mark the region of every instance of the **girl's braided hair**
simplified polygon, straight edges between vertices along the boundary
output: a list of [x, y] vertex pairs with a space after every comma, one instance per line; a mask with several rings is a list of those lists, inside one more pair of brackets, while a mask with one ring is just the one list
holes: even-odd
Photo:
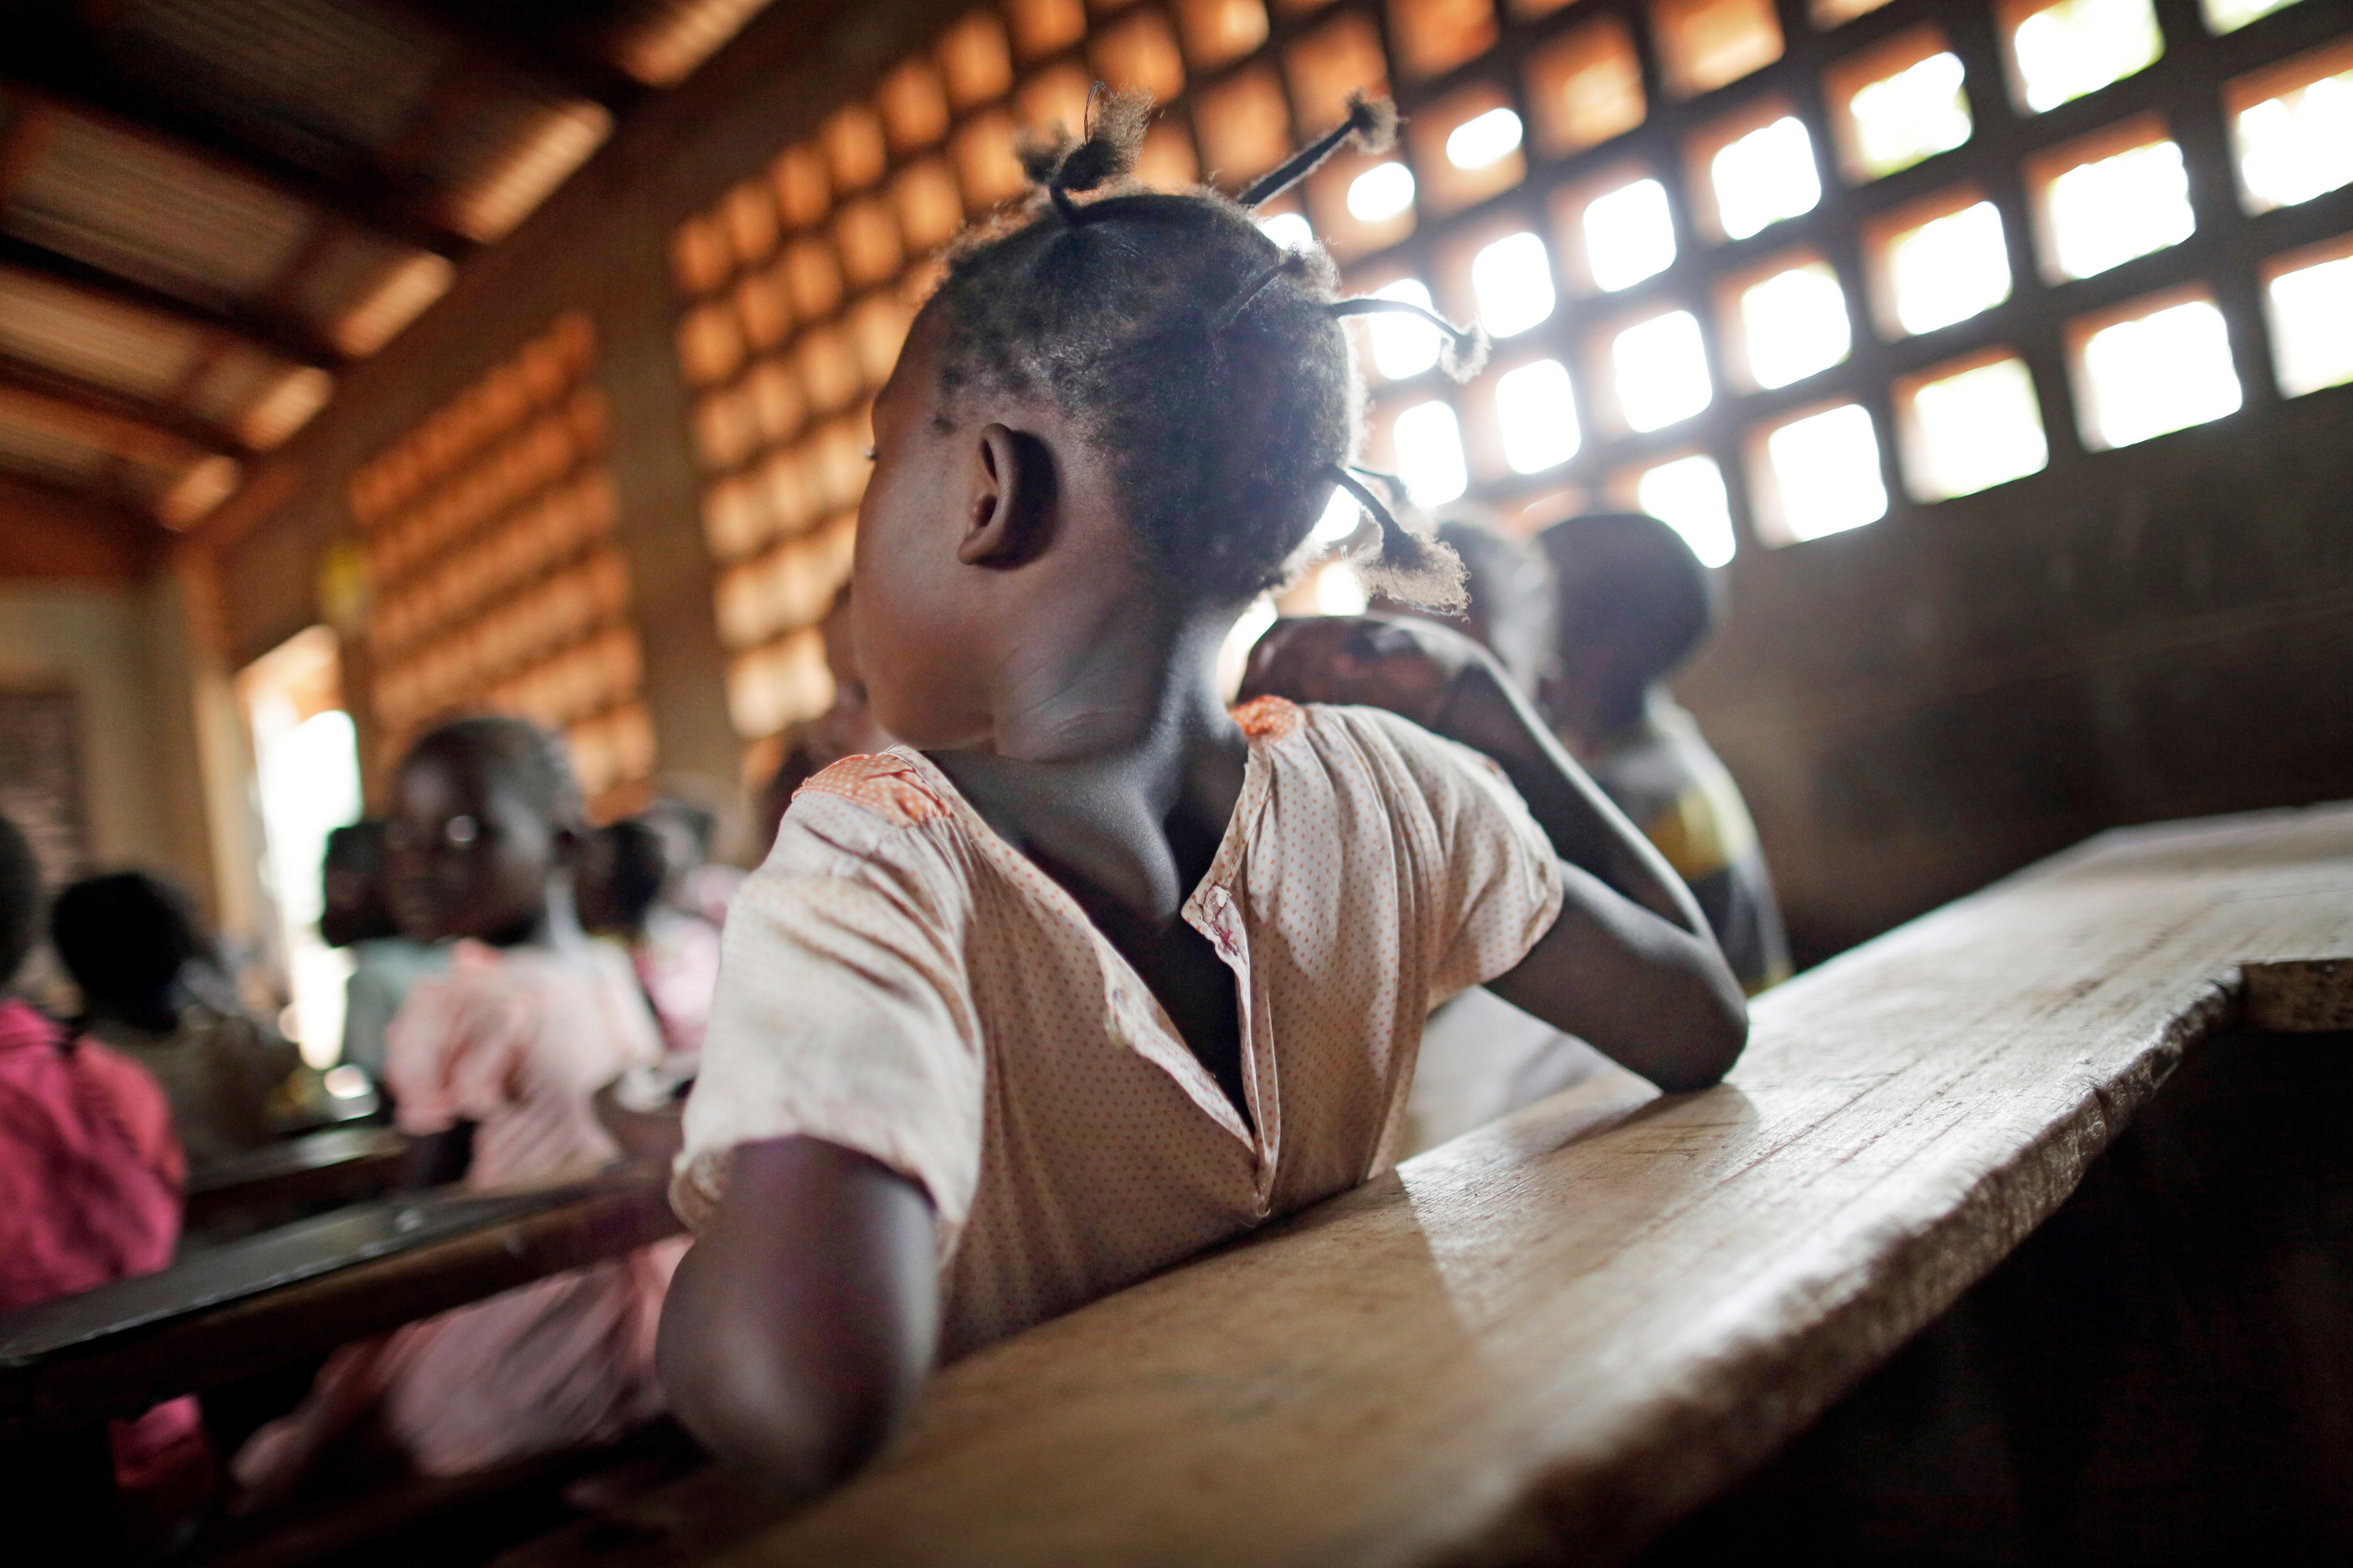
[[[1363, 434], [1363, 388], [1340, 318], [1412, 306], [1380, 300], [1337, 300], [1335, 269], [1320, 246], [1287, 251], [1259, 229], [1250, 210], [1296, 184], [1346, 142], [1377, 153], [1392, 142], [1397, 119], [1389, 104], [1353, 99], [1348, 121], [1233, 199], [1205, 187], [1171, 195], [1143, 191], [1130, 178], [1150, 110], [1148, 98], [1096, 91], [1082, 140], [1062, 132], [1020, 150], [1039, 193], [1021, 209], [959, 240], [928, 310], [941, 318], [940, 382], [946, 399], [973, 385], [1050, 397], [1113, 458], [1120, 493], [1150, 568], [1194, 599], [1238, 602], [1282, 584], [1337, 484], [1350, 491], [1377, 524], [1377, 543], [1363, 567], [1369, 584], [1391, 597], [1443, 608], [1461, 605], [1461, 569], [1451, 552], [1397, 517], [1353, 466]], [[1484, 336], [1418, 310], [1448, 335], [1447, 370], [1460, 379], [1474, 373], [1484, 355]]]

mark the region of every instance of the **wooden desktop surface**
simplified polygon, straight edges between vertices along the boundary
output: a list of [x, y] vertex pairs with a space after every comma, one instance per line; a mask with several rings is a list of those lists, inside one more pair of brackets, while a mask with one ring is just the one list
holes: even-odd
[[1589, 1083], [1408, 1163], [1392, 1173], [1217, 1253], [980, 1352], [940, 1374], [907, 1436], [861, 1479], [802, 1516], [723, 1547], [687, 1517], [659, 1560], [766, 1564], [1382, 1564], [1621, 1560], [1779, 1446], [1982, 1275], [2069, 1194], [2088, 1163], [2200, 1037], [2228, 1022], [2267, 1030], [2353, 1027], [2353, 806], [2113, 833], [1891, 933], [1763, 997], [1747, 1054], [1723, 1087], [1667, 1100], [1629, 1077]]

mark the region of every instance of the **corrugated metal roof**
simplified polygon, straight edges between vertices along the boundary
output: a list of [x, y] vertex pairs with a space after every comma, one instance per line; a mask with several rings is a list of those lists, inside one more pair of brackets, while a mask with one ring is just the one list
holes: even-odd
[[99, 477], [112, 459], [111, 454], [49, 430], [0, 416], [0, 464], [36, 479], [79, 488]]
[[0, 268], [0, 353], [133, 397], [163, 398], [185, 379], [203, 347], [205, 333], [148, 312], [118, 306], [27, 274]]
[[601, 106], [583, 100], [549, 101], [511, 93], [483, 101], [470, 113], [443, 122], [416, 161], [418, 172], [447, 191], [449, 206], [460, 230], [484, 241], [504, 237], [600, 146], [611, 132], [612, 117]]
[[149, 0], [132, 5], [105, 34], [108, 53], [192, 105], [280, 144], [323, 141], [380, 151], [406, 130], [427, 100], [450, 48], [440, 37], [355, 0]]
[[292, 308], [321, 329], [336, 346], [355, 358], [372, 354], [448, 289], [455, 270], [447, 260], [341, 226], [332, 230], [288, 291]]
[[0, 222], [11, 232], [79, 259], [152, 285], [200, 297], [245, 300], [264, 293], [280, 279], [318, 224], [309, 208], [266, 187], [134, 134], [73, 114], [58, 113], [38, 145]]
[[610, 35], [617, 58], [626, 70], [650, 85], [668, 88], [684, 79], [768, 4], [768, 0], [648, 0], [631, 7], [626, 19], [615, 25]]

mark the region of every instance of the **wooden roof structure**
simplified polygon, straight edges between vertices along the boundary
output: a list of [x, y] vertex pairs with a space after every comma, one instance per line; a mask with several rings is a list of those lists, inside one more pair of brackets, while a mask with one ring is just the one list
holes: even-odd
[[468, 257], [506, 237], [610, 138], [620, 118], [690, 74], [765, 5], [766, 0], [27, 0], [12, 7], [0, 78], [0, 488], [68, 517], [120, 521], [145, 532], [189, 528], [238, 489], [254, 466], [325, 406], [346, 367], [378, 352], [447, 290]]

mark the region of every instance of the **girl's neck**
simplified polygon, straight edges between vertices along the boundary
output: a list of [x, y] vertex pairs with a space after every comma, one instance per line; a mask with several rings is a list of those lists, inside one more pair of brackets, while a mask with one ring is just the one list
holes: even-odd
[[479, 940], [505, 952], [528, 948], [570, 954], [584, 950], [589, 939], [579, 922], [570, 879], [560, 874], [551, 877], [544, 902], [530, 915], [495, 932], [484, 934]]

